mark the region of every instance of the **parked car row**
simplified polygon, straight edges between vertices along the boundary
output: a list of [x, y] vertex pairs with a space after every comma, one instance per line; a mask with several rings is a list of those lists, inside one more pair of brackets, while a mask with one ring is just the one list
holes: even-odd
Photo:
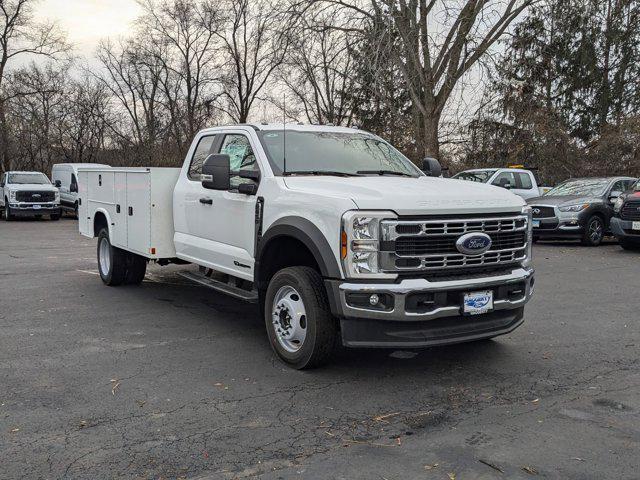
[[533, 240], [575, 239], [588, 246], [598, 246], [606, 235], [615, 235], [624, 249], [640, 248], [640, 184], [637, 178], [622, 177], [578, 178], [568, 180], [550, 189], [539, 188], [534, 173], [525, 169], [503, 168], [501, 169], [474, 169], [461, 172], [453, 177], [457, 179], [485, 183], [505, 188], [525, 199], [532, 208], [533, 218]]
[[64, 211], [71, 212], [77, 217], [78, 211], [78, 172], [79, 168], [88, 169], [95, 169], [110, 168], [106, 165], [96, 164], [55, 164], [52, 169], [52, 176], [53, 182], [44, 174], [40, 172], [14, 171], [5, 172], [0, 180], [0, 206], [5, 220], [9, 221], [16, 217], [40, 217], [49, 216], [51, 220], [58, 220]]

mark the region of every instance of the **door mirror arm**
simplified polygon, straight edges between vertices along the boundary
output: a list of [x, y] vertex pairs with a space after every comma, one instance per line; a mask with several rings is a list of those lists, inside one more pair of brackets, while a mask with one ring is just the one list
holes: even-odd
[[258, 185], [254, 183], [243, 183], [238, 186], [238, 193], [247, 195], [252, 196], [257, 194], [258, 189]]

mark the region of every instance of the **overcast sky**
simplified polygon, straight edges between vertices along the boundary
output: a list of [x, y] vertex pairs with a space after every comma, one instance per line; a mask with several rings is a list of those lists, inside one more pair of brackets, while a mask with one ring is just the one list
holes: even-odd
[[47, 18], [56, 20], [68, 36], [68, 40], [75, 46], [76, 53], [86, 57], [92, 55], [100, 39], [111, 36], [125, 35], [131, 28], [131, 24], [140, 13], [140, 9], [134, 0], [42, 0], [35, 8], [36, 13], [39, 18]]

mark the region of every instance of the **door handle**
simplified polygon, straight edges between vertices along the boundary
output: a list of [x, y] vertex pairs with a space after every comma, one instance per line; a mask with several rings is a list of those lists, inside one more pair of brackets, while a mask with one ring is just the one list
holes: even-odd
[[201, 204], [212, 205], [213, 205], [213, 200], [209, 198], [200, 198], [199, 201]]

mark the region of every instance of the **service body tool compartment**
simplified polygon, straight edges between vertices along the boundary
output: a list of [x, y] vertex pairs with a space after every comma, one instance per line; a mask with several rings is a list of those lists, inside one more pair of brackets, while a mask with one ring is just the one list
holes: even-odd
[[173, 212], [173, 191], [181, 169], [163, 168], [110, 168], [102, 170], [80, 170], [79, 175], [81, 205], [80, 206], [80, 233], [94, 237], [93, 225], [97, 214], [104, 214], [110, 223], [110, 233], [112, 245], [133, 252], [151, 259], [175, 258]]

